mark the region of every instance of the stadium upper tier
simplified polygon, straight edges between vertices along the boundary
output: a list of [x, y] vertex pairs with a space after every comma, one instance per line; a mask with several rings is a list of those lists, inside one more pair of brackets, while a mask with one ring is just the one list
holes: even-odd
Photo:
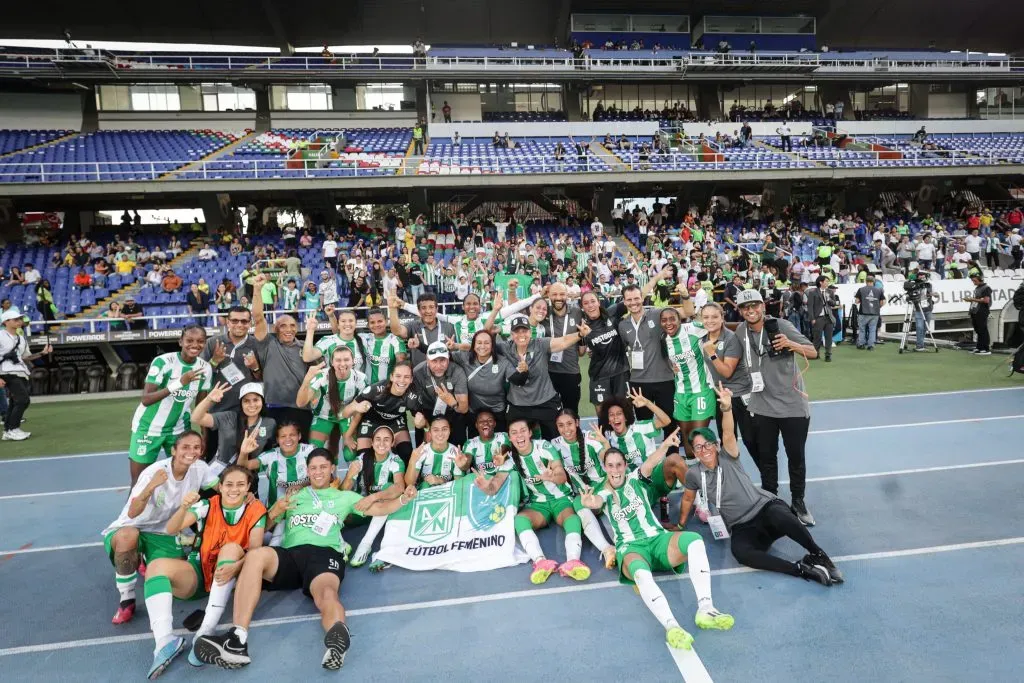
[[[252, 137], [233, 149], [224, 149], [246, 133], [208, 130], [148, 131], [108, 131], [79, 135], [63, 131], [0, 131], [0, 141], [10, 152], [0, 160], [0, 183], [46, 183], [348, 177], [419, 175], [755, 170], [829, 168], [959, 167], [1024, 163], [1024, 133], [930, 134], [925, 145], [913, 141], [909, 135], [862, 135], [816, 147], [813, 138], [795, 135], [792, 152], [783, 151], [779, 136], [755, 136], [750, 146], [740, 147], [733, 141], [688, 137], [661, 151], [642, 149], [652, 138], [630, 136], [631, 148], [606, 147], [586, 137], [578, 140], [590, 144], [587, 153], [580, 156], [568, 135], [556, 135], [561, 124], [551, 123], [552, 135], [512, 137], [514, 148], [493, 144], [491, 138], [465, 138], [458, 144], [446, 137], [429, 137], [424, 156], [412, 155], [412, 132], [406, 128], [322, 129], [277, 129]], [[555, 158], [558, 143], [565, 149], [561, 159]]]

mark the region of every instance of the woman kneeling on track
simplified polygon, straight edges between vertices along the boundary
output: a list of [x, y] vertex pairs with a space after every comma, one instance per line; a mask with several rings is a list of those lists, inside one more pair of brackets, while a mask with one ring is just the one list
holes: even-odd
[[[405, 463], [391, 451], [394, 441], [394, 436], [389, 427], [382, 426], [375, 429], [372, 448], [362, 451], [359, 457], [351, 463], [344, 479], [340, 484], [341, 490], [355, 491], [371, 502], [398, 498], [405, 490]], [[372, 545], [386, 523], [386, 516], [373, 516], [365, 533], [349, 563], [353, 567], [359, 567], [366, 563], [372, 549]]]
[[[515, 529], [520, 541], [533, 563], [530, 579], [533, 584], [543, 584], [556, 569], [560, 575], [580, 581], [590, 578], [590, 569], [580, 560], [582, 549], [582, 522], [573, 510], [572, 502], [574, 495], [559, 452], [548, 442], [542, 439], [533, 440], [531, 426], [523, 418], [510, 422], [509, 431], [511, 447], [503, 450], [511, 458], [523, 484], [524, 504], [515, 518]], [[548, 525], [553, 520], [565, 530], [566, 561], [561, 565], [545, 557], [535, 531]]]
[[679, 433], [677, 428], [638, 469], [629, 472], [624, 454], [616, 448], [608, 449], [604, 455], [604, 466], [608, 476], [596, 490], [584, 493], [581, 498], [583, 505], [595, 511], [607, 507], [610, 521], [613, 526], [620, 573], [620, 582], [633, 585], [649, 609], [666, 630], [666, 640], [671, 648], [690, 649], [694, 638], [676, 622], [665, 596], [655, 582], [652, 571], [671, 571], [679, 575], [687, 567], [698, 602], [695, 624], [702, 629], [729, 630], [735, 621], [732, 616], [718, 612], [712, 602], [711, 573], [704, 543], [698, 534], [684, 531], [670, 532], [660, 526], [649, 503], [651, 495], [649, 479], [656, 466], [661, 463], [669, 449], [679, 445]]
[[[322, 364], [314, 365], [307, 373], [296, 397], [296, 404], [300, 409], [310, 405], [314, 414], [310, 432], [310, 443], [316, 447], [327, 447], [336, 428], [341, 436], [345, 435], [350, 427], [350, 419], [342, 417], [343, 408], [357, 396], [366, 386], [365, 374], [354, 368], [354, 354], [348, 346], [336, 346], [329, 356], [330, 367], [324, 368]], [[345, 461], [350, 462], [355, 458], [356, 452], [343, 443], [339, 450]]]
[[119, 606], [112, 620], [115, 625], [124, 623], [132, 619], [136, 609], [135, 589], [141, 560], [152, 562], [161, 558], [180, 559], [184, 554], [176, 537], [166, 532], [167, 523], [178, 508], [187, 492], [214, 488], [219, 481], [202, 459], [203, 445], [202, 437], [197, 433], [189, 431], [178, 436], [173, 444], [171, 458], [154, 463], [143, 470], [117, 520], [103, 531], [105, 549], [115, 568], [115, 579], [120, 598]]
[[[644, 397], [641, 390], [627, 390], [628, 398], [632, 405], [621, 397], [610, 397], [598, 406], [598, 423], [604, 430], [610, 446], [624, 453], [630, 472], [635, 471], [656, 448], [655, 440], [671, 422], [669, 416], [655, 404]], [[686, 463], [678, 453], [672, 453], [661, 460], [651, 473], [649, 491], [653, 497], [652, 502], [659, 501], [659, 517], [663, 524], [669, 523], [667, 495], [683, 482], [687, 469]], [[636, 420], [634, 408], [645, 408], [650, 410], [655, 417], [651, 420]]]
[[[301, 443], [301, 428], [297, 423], [286, 420], [277, 425], [276, 436], [278, 447], [259, 455], [257, 459], [250, 459], [258, 447], [257, 439], [251, 434], [243, 440], [239, 453], [237, 464], [249, 470], [266, 474], [268, 481], [267, 505], [271, 507], [280, 499], [284, 497], [289, 488], [304, 485], [308, 482], [306, 467], [306, 458], [315, 448], [308, 444]], [[284, 532], [283, 528], [275, 527], [269, 545], [279, 545]]]
[[388, 426], [395, 435], [394, 450], [407, 466], [412, 452], [412, 446], [406, 420], [406, 413], [410, 408], [415, 409], [416, 398], [410, 390], [413, 381], [412, 366], [404, 360], [395, 366], [388, 381], [367, 386], [342, 412], [342, 418], [353, 418], [344, 439], [346, 446], [358, 451], [372, 447], [372, 434], [381, 426]]
[[[732, 391], [720, 384], [717, 390], [722, 417], [722, 442], [719, 446], [712, 431], [706, 428], [694, 430], [689, 437], [699, 463], [688, 471], [685, 483], [686, 488], [681, 505], [681, 524], [685, 522], [698, 491], [703, 491], [712, 514], [709, 520], [715, 538], [719, 540], [731, 537], [731, 549], [734, 556], [741, 564], [759, 569], [777, 572], [815, 581], [827, 586], [845, 581], [842, 573], [818, 545], [790, 507], [770, 493], [753, 484], [739, 460], [740, 453], [735, 435], [732, 412], [734, 404]], [[785, 535], [809, 551], [800, 562], [792, 562], [767, 552], [772, 544]], [[730, 457], [720, 457], [720, 450]]]
[[313, 599], [321, 615], [321, 624], [326, 632], [324, 643], [327, 649], [321, 663], [325, 669], [336, 670], [341, 668], [350, 643], [350, 634], [345, 622], [345, 609], [338, 598], [346, 564], [341, 554], [341, 530], [345, 519], [351, 514], [378, 516], [393, 513], [417, 494], [411, 486], [398, 498], [371, 502], [350, 491], [342, 491], [331, 487], [336, 465], [327, 449], [316, 449], [305, 459], [310, 485], [279, 499], [267, 514], [270, 522], [281, 521], [285, 531], [282, 546], [258, 548], [248, 553], [237, 581], [233, 612], [233, 627], [223, 635], [206, 635], [196, 639], [194, 651], [200, 661], [231, 669], [247, 665], [251, 661], [247, 647], [248, 629], [264, 585], [271, 591], [300, 589]]
[[220, 402], [231, 385], [227, 383], [221, 383], [214, 387], [203, 401], [196, 406], [191, 418], [193, 427], [198, 426], [216, 431], [218, 442], [218, 449], [215, 459], [209, 463], [212, 470], [217, 474], [236, 460], [243, 440], [251, 434], [255, 434], [257, 445], [254, 453], [261, 454], [273, 440], [276, 432], [276, 423], [274, 419], [263, 414], [265, 406], [263, 384], [256, 382], [243, 384], [239, 392], [239, 407], [238, 411], [209, 412], [212, 407]]
[[[164, 558], [154, 560], [149, 564], [145, 581], [145, 600], [151, 628], [156, 644], [153, 664], [149, 672], [149, 679], [156, 679], [187, 646], [184, 638], [174, 636], [172, 622], [172, 599], [195, 600], [209, 596], [203, 619], [194, 639], [214, 632], [227, 604], [248, 550], [262, 547], [267, 510], [260, 500], [248, 500], [250, 476], [246, 468], [230, 466], [222, 473], [218, 494], [203, 501], [195, 491], [186, 493], [180, 505], [166, 526], [167, 534], [175, 535], [194, 524], [199, 528], [197, 542], [187, 560]], [[193, 652], [189, 652], [189, 664], [203, 666]]]
[[428, 440], [416, 448], [413, 453], [410, 466], [406, 472], [405, 481], [407, 485], [423, 489], [448, 483], [468, 472], [471, 462], [470, 458], [461, 452], [459, 448], [448, 441], [451, 431], [449, 420], [442, 416], [436, 416], [430, 424], [427, 433]]
[[[550, 443], [561, 455], [563, 466], [576, 491], [585, 491], [598, 485], [606, 476], [601, 463], [601, 454], [609, 447], [609, 443], [595, 426], [593, 434], [583, 435], [578, 416], [570, 408], [562, 408], [555, 422], [560, 435]], [[607, 539], [593, 511], [583, 506], [578, 496], [573, 501], [573, 509], [580, 518], [584, 534], [601, 554], [606, 568], [610, 569], [614, 567], [616, 561], [614, 548]]]

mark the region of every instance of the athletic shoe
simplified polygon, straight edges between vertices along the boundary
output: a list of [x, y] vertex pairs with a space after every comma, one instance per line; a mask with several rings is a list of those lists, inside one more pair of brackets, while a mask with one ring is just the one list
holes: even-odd
[[874, 346], [868, 346], [867, 349], [868, 351], [872, 351], [874, 350]]
[[832, 357], [831, 353], [827, 353], [825, 357], [825, 362], [829, 363], [832, 361]]
[[154, 680], [160, 676], [167, 668], [174, 659], [184, 651], [186, 644], [184, 638], [177, 637], [160, 648], [154, 655], [153, 663], [149, 671], [148, 676], [149, 680]]
[[197, 658], [202, 662], [208, 664], [213, 664], [226, 669], [236, 669], [249, 664], [251, 660], [247, 650], [247, 644], [242, 643], [233, 628], [222, 635], [206, 635], [198, 637], [195, 641], [193, 647]]
[[558, 567], [559, 576], [571, 578], [577, 581], [584, 581], [590, 577], [591, 571], [587, 565], [580, 560], [569, 560]]
[[825, 586], [831, 586], [834, 582], [829, 573], [824, 567], [814, 564], [809, 564], [802, 561], [796, 563], [799, 571], [799, 576], [806, 580], [815, 581]]
[[195, 649], [195, 639], [192, 645], [189, 649], [187, 660], [190, 665], [195, 668], [200, 668], [204, 666], [204, 663], [197, 657]]
[[379, 573], [384, 571], [392, 567], [392, 565], [383, 561], [379, 560], [375, 560], [369, 565], [368, 570], [371, 573]]
[[695, 617], [695, 623], [699, 628], [707, 630], [730, 630], [734, 624], [734, 619], [731, 615], [722, 613], [712, 607], [711, 609], [698, 611]]
[[981, 350], [983, 351], [978, 351], [977, 350], [976, 355], [983, 356], [988, 356], [992, 355], [991, 351], [985, 350]]
[[126, 623], [132, 619], [136, 610], [136, 600], [129, 600], [121, 603], [112, 619], [112, 624], [117, 625]]
[[351, 557], [349, 559], [348, 563], [350, 567], [357, 568], [363, 566], [369, 559], [372, 549], [373, 548], [366, 548], [364, 552], [361, 548], [357, 548], [356, 553]]
[[693, 636], [679, 626], [670, 627], [666, 632], [666, 641], [671, 648], [675, 649], [692, 650]]
[[798, 518], [801, 523], [805, 526], [815, 526], [815, 520], [807, 508], [802, 498], [794, 498], [792, 502], [791, 509]]
[[914, 351], [917, 352], [928, 352], [928, 349], [924, 347], [915, 347]]
[[344, 562], [348, 563], [353, 550], [351, 545], [345, 541], [343, 546], [341, 552]]
[[322, 667], [329, 670], [339, 670], [343, 666], [346, 653], [350, 646], [350, 633], [345, 623], [339, 621], [329, 629], [324, 638], [324, 644], [327, 649], [322, 660]]
[[615, 549], [613, 546], [609, 546], [603, 553], [604, 567], [609, 570], [613, 569], [617, 563], [617, 559]]
[[834, 583], [844, 583], [844, 577], [841, 571], [834, 564], [824, 551], [820, 551], [816, 553], [808, 553], [801, 562], [812, 565], [818, 566], [825, 569]]
[[30, 435], [18, 429], [5, 430], [1, 439], [5, 441], [9, 440], [14, 441], [19, 441], [27, 439]]
[[140, 558], [139, 564], [137, 570], [138, 575], [142, 578], [145, 578], [147, 568], [145, 560]]
[[865, 346], [861, 345], [857, 345], [856, 348], [856, 349], [861, 350], [865, 349]]
[[538, 585], [546, 582], [552, 573], [558, 569], [558, 563], [552, 560], [546, 559], [542, 559], [533, 563], [533, 570], [530, 576], [531, 583]]

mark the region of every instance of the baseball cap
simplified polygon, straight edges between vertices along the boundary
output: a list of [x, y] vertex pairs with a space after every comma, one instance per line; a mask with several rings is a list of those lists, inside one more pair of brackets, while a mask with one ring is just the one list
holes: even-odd
[[738, 293], [736, 301], [737, 307], [741, 307], [747, 304], [754, 303], [763, 303], [763, 298], [760, 293], [760, 292], [755, 289], [750, 289], [748, 290], [744, 290]]
[[250, 382], [245, 384], [240, 388], [239, 395], [240, 399], [250, 394], [256, 394], [263, 398], [265, 398], [263, 385], [258, 382]]
[[510, 322], [510, 329], [514, 331], [515, 330], [520, 328], [524, 328], [528, 329], [531, 327], [528, 318], [525, 316], [520, 315], [512, 318]]
[[10, 320], [18, 319], [22, 318], [22, 314], [17, 307], [12, 307], [0, 315], [0, 323], [6, 322]]
[[431, 360], [439, 358], [449, 358], [449, 352], [447, 347], [444, 342], [436, 341], [429, 345], [426, 354], [427, 359]]

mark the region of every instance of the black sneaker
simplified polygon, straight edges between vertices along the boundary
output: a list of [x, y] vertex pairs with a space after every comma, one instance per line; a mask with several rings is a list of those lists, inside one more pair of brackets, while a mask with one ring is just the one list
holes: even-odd
[[346, 653], [350, 646], [350, 634], [346, 624], [339, 621], [333, 625], [324, 638], [324, 644], [327, 648], [322, 661], [323, 668], [330, 670], [339, 670], [343, 666]]
[[213, 664], [226, 669], [236, 669], [248, 665], [251, 661], [247, 649], [247, 644], [242, 643], [236, 634], [234, 628], [221, 635], [205, 635], [196, 639], [193, 648], [197, 658], [207, 664]]
[[799, 576], [805, 580], [818, 582], [824, 586], [831, 586], [834, 582], [829, 573], [825, 568], [818, 565], [807, 563], [803, 561], [796, 563], [800, 573]]
[[815, 526], [815, 520], [807, 508], [802, 498], [794, 498], [792, 502], [791, 509], [798, 518], [800, 522], [806, 526]]
[[801, 562], [808, 564], [822, 567], [828, 572], [831, 578], [834, 583], [844, 583], [844, 577], [841, 571], [834, 564], [824, 551], [820, 551], [816, 553], [808, 553]]
[[826, 353], [825, 359], [825, 363], [826, 361], [828, 363], [832, 361], [832, 357], [831, 353]]

